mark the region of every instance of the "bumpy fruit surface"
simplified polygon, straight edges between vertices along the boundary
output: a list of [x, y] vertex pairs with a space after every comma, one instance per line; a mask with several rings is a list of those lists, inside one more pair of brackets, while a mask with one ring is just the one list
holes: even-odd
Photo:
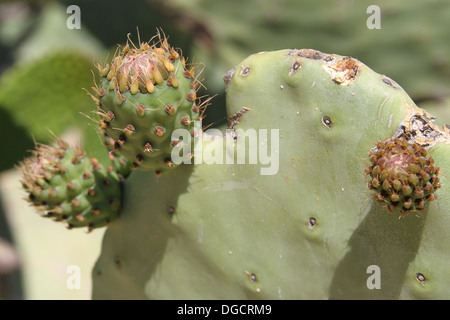
[[399, 207], [401, 216], [405, 216], [409, 213], [418, 211], [423, 212], [427, 203], [436, 199], [435, 191], [440, 187], [438, 175], [440, 171], [439, 167], [435, 167], [433, 158], [429, 156], [427, 150], [418, 144], [414, 143], [410, 144], [405, 139], [399, 138], [394, 138], [383, 142], [379, 142], [375, 148], [371, 150], [369, 157], [372, 165], [366, 168], [366, 173], [369, 178], [368, 188], [376, 191], [375, 195], [375, 199], [380, 202], [386, 203], [387, 211], [391, 212]]
[[134, 168], [154, 171], [158, 174], [175, 166], [171, 160], [171, 151], [180, 141], [172, 141], [171, 136], [172, 132], [177, 129], [183, 129], [193, 132], [193, 122], [199, 119], [201, 106], [197, 105], [196, 88], [198, 84], [195, 76], [194, 67], [187, 69], [185, 59], [172, 47], [168, 43], [166, 38], [161, 39], [157, 44], [142, 43], [139, 48], [127, 45], [119, 50], [112, 62], [104, 67], [98, 66], [101, 78], [101, 85], [93, 89], [95, 93], [94, 99], [98, 106], [98, 114], [102, 117], [99, 121], [101, 130], [114, 140], [112, 149], [121, 154], [131, 161]]
[[102, 227], [117, 218], [121, 205], [121, 197], [122, 193], [120, 177], [110, 166], [107, 170], [94, 158], [87, 158], [82, 148], [71, 148], [64, 140], [58, 139], [55, 146], [38, 145], [32, 157], [25, 159], [20, 168], [23, 174], [22, 185], [28, 195], [28, 201], [46, 216], [53, 218], [57, 221], [67, 221], [68, 228], [87, 227], [89, 231], [95, 228]]

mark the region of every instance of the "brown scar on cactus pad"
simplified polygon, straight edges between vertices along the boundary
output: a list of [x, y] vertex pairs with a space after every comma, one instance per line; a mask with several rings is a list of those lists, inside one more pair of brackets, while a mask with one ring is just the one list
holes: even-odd
[[333, 55], [326, 54], [314, 49], [293, 49], [295, 50], [288, 51], [285, 55], [297, 56], [309, 59], [316, 60], [322, 60], [325, 62], [329, 62], [334, 60], [334, 59]]
[[250, 111], [250, 109], [246, 107], [242, 107], [240, 110], [233, 115], [228, 117], [228, 129], [233, 129], [236, 124], [238, 124], [243, 115], [244, 114], [249, 111]]
[[[358, 75], [362, 65], [359, 61], [351, 57], [345, 57], [337, 62], [335, 55], [323, 53], [317, 50], [309, 49], [295, 49], [287, 52], [286, 51], [286, 55], [294, 56], [298, 56], [304, 58], [315, 60], [321, 60], [324, 62], [323, 69], [330, 75], [332, 80], [336, 83], [340, 85], [345, 86], [351, 85]], [[293, 70], [296, 63], [295, 61], [294, 64], [291, 68], [290, 75], [301, 67], [300, 62], [298, 62], [297, 67]]]
[[426, 148], [434, 146], [438, 142], [443, 142], [450, 145], [450, 135], [449, 128], [446, 126], [441, 127], [431, 122], [437, 119], [424, 110], [416, 106], [406, 103], [405, 104], [405, 117], [399, 126], [396, 133], [395, 132], [394, 137], [404, 137], [409, 143], [416, 143]]
[[381, 81], [389, 86], [393, 87], [393, 88], [398, 90], [402, 89], [400, 87], [395, 81], [388, 77], [384, 75], [381, 76]]
[[327, 63], [323, 65], [324, 70], [329, 73], [333, 81], [340, 85], [345, 86], [351, 85], [356, 78], [358, 74], [361, 67], [361, 63], [355, 59], [351, 57], [346, 57], [341, 60], [337, 61], [338, 62]]
[[225, 84], [225, 91], [226, 91], [228, 87], [231, 82], [233, 77], [236, 70], [236, 67], [234, 67], [228, 71], [223, 77], [223, 80]]

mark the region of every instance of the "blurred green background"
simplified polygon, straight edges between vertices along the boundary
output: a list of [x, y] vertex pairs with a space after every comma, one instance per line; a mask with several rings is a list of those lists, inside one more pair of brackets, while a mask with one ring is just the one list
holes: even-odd
[[[201, 64], [205, 88], [199, 95], [216, 95], [207, 111], [206, 123], [220, 124], [226, 121], [223, 74], [254, 52], [292, 48], [313, 48], [324, 52], [353, 56], [377, 72], [391, 77], [407, 91], [416, 103], [438, 117], [437, 123], [442, 125], [450, 122], [450, 0], [399, 0], [395, 1], [335, 0], [152, 0], [8, 1], [0, 0], [0, 197], [0, 299], [90, 299], [90, 270], [99, 254], [103, 230], [96, 230], [91, 234], [78, 230], [66, 231], [62, 226], [41, 218], [24, 202], [15, 165], [25, 157], [36, 141], [47, 143], [51, 136], [48, 131], [84, 146], [90, 156], [106, 160], [106, 152], [100, 143], [92, 117], [95, 106], [84, 88], [89, 90], [96, 78], [94, 63], [103, 63], [113, 56], [118, 44], [125, 44], [128, 35], [135, 42], [149, 40], [160, 27], [169, 38], [170, 44], [181, 49], [188, 61]], [[80, 266], [82, 283], [80, 289], [69, 290], [66, 285], [69, 265]], [[66, 26], [74, 12], [66, 10], [71, 4], [80, 7], [81, 29], [71, 29]], [[369, 29], [367, 23], [374, 12], [366, 12], [370, 4], [380, 7], [380, 29]]]

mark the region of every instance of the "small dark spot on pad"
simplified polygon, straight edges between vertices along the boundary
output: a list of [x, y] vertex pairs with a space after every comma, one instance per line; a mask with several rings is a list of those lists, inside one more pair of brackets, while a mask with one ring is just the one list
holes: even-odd
[[424, 284], [426, 280], [425, 276], [421, 273], [416, 273], [416, 278], [420, 283]]
[[244, 65], [240, 73], [240, 76], [246, 76], [250, 73], [251, 69], [249, 66], [245, 66], [244, 68]]
[[322, 59], [325, 55], [321, 52], [316, 50], [310, 49], [304, 49], [296, 50], [298, 49], [291, 51], [290, 51], [286, 54], [289, 55], [296, 55], [300, 57], [311, 59], [318, 60]]
[[396, 89], [400, 89], [400, 88], [393, 80], [388, 77], [384, 75], [382, 75], [381, 79], [383, 83], [387, 84], [387, 85], [392, 87]]
[[308, 221], [308, 228], [311, 229], [317, 224], [317, 222], [316, 218], [312, 217], [310, 217]]
[[301, 65], [302, 67], [300, 60], [297, 58], [296, 58], [293, 63], [289, 71], [289, 76], [291, 76], [296, 72], [301, 69]]
[[249, 278], [251, 282], [255, 282], [257, 281], [257, 277], [256, 277], [255, 273], [251, 273], [247, 271], [245, 271], [246, 274]]
[[326, 127], [331, 128], [332, 126], [332, 122], [330, 117], [326, 116], [325, 116], [322, 118], [322, 122]]

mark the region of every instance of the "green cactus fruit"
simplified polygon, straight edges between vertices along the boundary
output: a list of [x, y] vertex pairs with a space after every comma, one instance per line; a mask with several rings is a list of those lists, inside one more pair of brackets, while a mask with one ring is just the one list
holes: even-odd
[[66, 221], [69, 228], [87, 227], [89, 231], [106, 225], [117, 218], [121, 207], [122, 186], [119, 175], [109, 166], [107, 170], [94, 158], [87, 158], [84, 150], [79, 147], [71, 148], [63, 139], [57, 139], [55, 146], [50, 146], [38, 144], [31, 157], [25, 159], [19, 168], [23, 174], [22, 181], [22, 186], [28, 194], [28, 202], [47, 217], [52, 218], [56, 221]]
[[388, 212], [393, 212], [396, 208], [400, 208], [400, 213], [402, 217], [412, 212], [424, 212], [426, 204], [430, 201], [436, 200], [436, 196], [435, 192], [440, 186], [438, 177], [440, 169], [434, 166], [434, 161], [425, 148], [416, 143], [409, 144], [406, 139], [394, 138], [378, 144], [369, 154], [371, 165], [366, 168], [366, 173], [369, 178], [368, 188], [375, 190], [375, 199], [380, 202], [386, 203], [386, 208]]
[[134, 169], [149, 170], [159, 174], [175, 166], [171, 160], [171, 152], [173, 148], [179, 141], [172, 141], [171, 136], [172, 132], [177, 129], [184, 129], [193, 131], [193, 123], [200, 118], [200, 111], [202, 104], [197, 104], [197, 88], [199, 84], [195, 74], [195, 67], [187, 68], [185, 60], [175, 49], [168, 44], [167, 38], [160, 38], [157, 44], [142, 43], [139, 48], [128, 45], [121, 48], [110, 64], [103, 66], [98, 65], [101, 81], [100, 87], [93, 87], [94, 93], [93, 98], [98, 107], [100, 129], [115, 141], [112, 147], [113, 151], [120, 153], [132, 162]]
[[[432, 126], [432, 117], [421, 111], [399, 85], [355, 59], [308, 49], [265, 52], [251, 55], [225, 75], [229, 134], [217, 135], [212, 139], [205, 133], [202, 137], [204, 163], [195, 165], [181, 165], [156, 179], [150, 172], [132, 172], [126, 182], [123, 213], [120, 219], [106, 230], [101, 254], [93, 270], [93, 299], [108, 299], [375, 299], [450, 298], [449, 247], [449, 206], [450, 139], [447, 130]], [[440, 188], [433, 193], [438, 198], [425, 206], [423, 214], [402, 219], [386, 213], [367, 187], [365, 164], [370, 150], [380, 141], [402, 137], [408, 142], [426, 147], [440, 169]], [[213, 161], [222, 149], [225, 160], [237, 159], [235, 151], [246, 150], [245, 163]], [[372, 288], [370, 271], [375, 264], [381, 271], [381, 288]], [[423, 166], [425, 172], [432, 162]], [[249, 162], [254, 155], [257, 161]]]

